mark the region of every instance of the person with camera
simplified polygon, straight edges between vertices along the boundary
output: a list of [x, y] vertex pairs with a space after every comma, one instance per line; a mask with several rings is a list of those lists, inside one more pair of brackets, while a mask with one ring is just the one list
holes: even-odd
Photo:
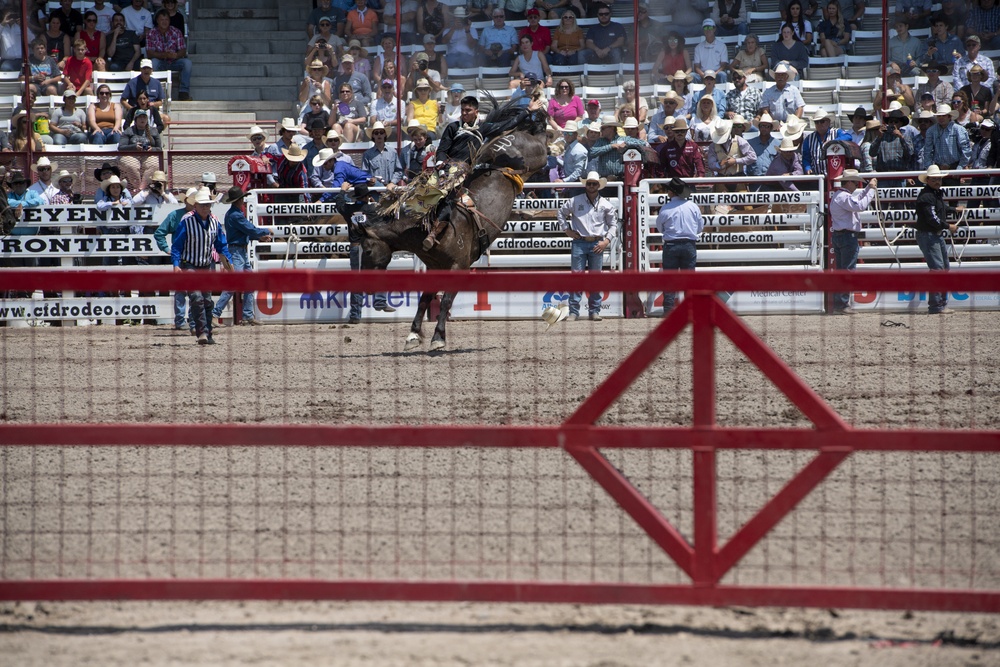
[[459, 6], [453, 10], [450, 23], [441, 36], [441, 43], [447, 45], [447, 52], [454, 62], [476, 64], [479, 56], [478, 49], [479, 32], [472, 24], [465, 7]]
[[148, 181], [148, 185], [133, 196], [133, 206], [148, 206], [155, 209], [165, 204], [177, 205], [178, 201], [174, 194], [167, 189], [167, 178], [165, 173], [161, 170], [157, 170], [153, 172]]
[[430, 68], [428, 58], [426, 53], [420, 52], [415, 55], [411, 65], [410, 71], [404, 84], [404, 93], [411, 91], [416, 92], [416, 87], [420, 81], [425, 81], [429, 84], [429, 89], [433, 97], [443, 89], [442, 76], [440, 72]]
[[135, 115], [134, 124], [124, 131], [119, 142], [119, 151], [128, 154], [122, 156], [120, 162], [128, 177], [129, 184], [137, 184], [141, 189], [147, 180], [147, 174], [152, 174], [159, 166], [159, 154], [162, 149], [162, 138], [154, 125], [150, 124], [148, 113], [138, 109]]

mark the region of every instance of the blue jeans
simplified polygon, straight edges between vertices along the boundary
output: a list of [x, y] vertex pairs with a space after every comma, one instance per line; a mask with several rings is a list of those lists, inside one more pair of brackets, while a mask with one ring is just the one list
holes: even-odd
[[[942, 235], [919, 230], [915, 233], [917, 242], [930, 271], [947, 271], [950, 267], [950, 262], [946, 242]], [[928, 298], [929, 313], [936, 314], [947, 306], [948, 299], [946, 291], [941, 293], [929, 293]]]
[[[360, 292], [351, 292], [349, 318], [361, 318], [362, 310], [365, 294]], [[349, 255], [350, 266], [351, 270], [361, 271], [361, 264], [362, 246], [352, 244]], [[373, 307], [380, 309], [387, 306], [387, 297], [386, 293], [376, 293], [373, 299]]]
[[[187, 297], [187, 293], [182, 291], [176, 291], [173, 296], [174, 302], [174, 323], [176, 327], [183, 327], [185, 322], [185, 301]], [[194, 330], [194, 324], [193, 320], [190, 320], [190, 329]]]
[[[695, 241], [689, 240], [664, 241], [662, 264], [661, 270], [694, 270], [696, 266], [697, 253]], [[663, 292], [663, 312], [665, 317], [675, 307], [676, 292]]]
[[[834, 252], [836, 269], [851, 271], [855, 270], [859, 254], [859, 242], [856, 234], [852, 232], [833, 231], [832, 236], [832, 244]], [[850, 305], [850, 293], [833, 293], [833, 306], [835, 310], [842, 310]]]
[[110, 128], [105, 128], [90, 134], [90, 143], [96, 145], [115, 144], [119, 142], [121, 135]]
[[[204, 333], [212, 337], [213, 321], [211, 315], [213, 308], [213, 299], [211, 291], [191, 291], [186, 293], [190, 300], [190, 311], [189, 315], [190, 319], [194, 324], [195, 333], [199, 336]], [[209, 266], [199, 269], [188, 263], [182, 261], [181, 268], [185, 271], [208, 270]]]
[[593, 64], [609, 64], [622, 63], [625, 52], [620, 48], [611, 48], [607, 56], [601, 57], [597, 56], [594, 50], [588, 49], [584, 49], [578, 52], [579, 62]]
[[51, 137], [55, 145], [61, 145], [72, 144], [74, 145], [87, 143], [88, 135], [83, 132], [72, 132], [69, 137], [56, 133], [52, 133]]
[[[593, 271], [600, 272], [603, 267], [603, 252], [595, 253], [594, 248], [601, 241], [590, 241], [574, 239], [571, 246], [571, 271], [576, 272]], [[602, 298], [601, 292], [590, 292], [588, 306], [590, 314], [600, 314]], [[571, 315], [579, 315], [582, 292], [575, 292], [570, 295], [569, 302], [569, 310]]]
[[[233, 259], [232, 264], [235, 271], [240, 271], [249, 272], [251, 270], [246, 247], [241, 247], [230, 245], [229, 249]], [[242, 295], [242, 318], [246, 321], [251, 321], [255, 318], [254, 311], [254, 292], [244, 292]], [[233, 295], [233, 292], [222, 292], [219, 299], [216, 303], [212, 312], [212, 317], [221, 317], [222, 312], [228, 304]]]
[[167, 70], [180, 72], [180, 92], [189, 92], [192, 66], [191, 60], [187, 58], [180, 58], [173, 61], [169, 61], [157, 59], [151, 59], [155, 71], [165, 71]]

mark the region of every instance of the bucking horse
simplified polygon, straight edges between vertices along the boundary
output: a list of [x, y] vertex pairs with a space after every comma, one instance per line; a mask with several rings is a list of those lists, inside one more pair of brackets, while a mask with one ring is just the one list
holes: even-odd
[[[502, 105], [495, 105], [479, 126], [485, 143], [473, 157], [471, 169], [464, 182], [465, 194], [458, 199], [452, 211], [450, 222], [438, 233], [436, 242], [426, 250], [427, 227], [420, 216], [373, 215], [367, 218], [362, 242], [362, 269], [386, 269], [395, 250], [414, 253], [431, 270], [468, 270], [501, 234], [511, 214], [515, 197], [521, 192], [523, 182], [546, 165], [547, 151], [545, 139], [547, 116], [544, 110], [529, 110], [512, 100]], [[412, 350], [423, 344], [422, 323], [435, 292], [423, 292], [420, 297], [417, 310], [404, 349]], [[444, 294], [430, 346], [431, 351], [442, 350], [446, 344], [446, 322], [456, 291]]]

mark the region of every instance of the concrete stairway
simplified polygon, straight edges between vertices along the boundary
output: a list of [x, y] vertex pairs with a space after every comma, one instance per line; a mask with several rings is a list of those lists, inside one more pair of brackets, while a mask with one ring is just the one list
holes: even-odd
[[184, 120], [185, 112], [218, 113], [223, 121], [226, 113], [255, 113], [259, 120], [271, 120], [291, 114], [297, 92], [297, 84], [303, 72], [302, 60], [306, 46], [305, 24], [312, 5], [308, 0], [241, 0], [235, 3], [230, 0], [197, 0], [193, 5], [189, 23], [188, 45], [193, 67], [191, 94], [195, 102], [173, 102], [172, 111], [178, 120]]

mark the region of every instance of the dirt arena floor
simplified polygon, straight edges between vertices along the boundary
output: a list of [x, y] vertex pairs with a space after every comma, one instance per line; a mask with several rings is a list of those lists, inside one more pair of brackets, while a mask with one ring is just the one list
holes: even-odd
[[[139, 447], [0, 448], [2, 472], [2, 578], [208, 577], [472, 579], [649, 583], [686, 583], [686, 578], [567, 456], [552, 450]], [[395, 603], [43, 603], [0, 604], [0, 648], [7, 664], [658, 665], [990, 665], [1000, 665], [1000, 617], [989, 615], [782, 609]], [[556, 424], [562, 422], [660, 320], [561, 323], [547, 334], [541, 322], [453, 322], [445, 354], [403, 353], [405, 323], [222, 329], [215, 347], [204, 347], [164, 326], [0, 329], [0, 419], [9, 422], [138, 422], [381, 424], [402, 423]], [[1000, 463], [994, 454], [859, 454], [850, 457], [723, 579], [728, 583], [1000, 589]], [[750, 317], [743, 319], [846, 420], [856, 427], [1000, 428], [1000, 313], [976, 312], [943, 317], [873, 313], [844, 317]], [[685, 425], [691, 422], [690, 334], [683, 334], [599, 420], [602, 425]], [[719, 534], [724, 541], [812, 457], [804, 451], [732, 451], [718, 454]], [[810, 423], [729, 343], [718, 335], [718, 421], [723, 425], [805, 427]], [[690, 455], [682, 450], [604, 452], [686, 536], [692, 529]]]

